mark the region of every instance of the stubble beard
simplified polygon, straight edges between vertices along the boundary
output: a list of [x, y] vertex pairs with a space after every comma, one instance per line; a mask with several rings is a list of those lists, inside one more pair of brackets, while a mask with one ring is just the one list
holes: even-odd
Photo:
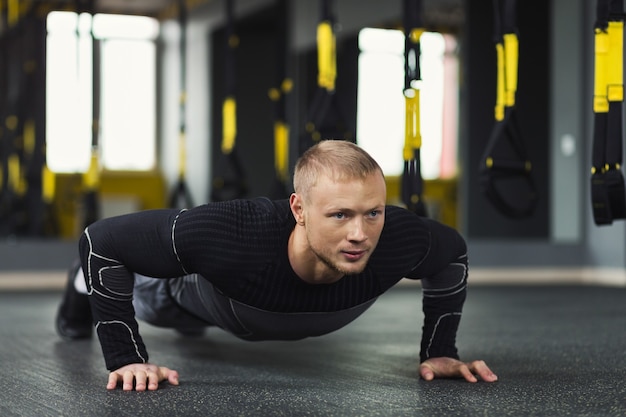
[[361, 273], [365, 268], [368, 262], [363, 262], [358, 270], [347, 270], [341, 267], [338, 263], [333, 261], [330, 256], [318, 250], [313, 246], [312, 247], [309, 242], [309, 246], [311, 250], [318, 259], [331, 270], [339, 273], [344, 276], [357, 275]]

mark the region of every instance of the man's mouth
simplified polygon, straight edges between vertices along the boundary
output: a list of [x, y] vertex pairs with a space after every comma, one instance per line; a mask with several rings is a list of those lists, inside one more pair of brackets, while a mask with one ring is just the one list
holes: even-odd
[[342, 251], [343, 254], [346, 259], [350, 261], [357, 261], [364, 257], [366, 253], [366, 250], [351, 250], [349, 251]]

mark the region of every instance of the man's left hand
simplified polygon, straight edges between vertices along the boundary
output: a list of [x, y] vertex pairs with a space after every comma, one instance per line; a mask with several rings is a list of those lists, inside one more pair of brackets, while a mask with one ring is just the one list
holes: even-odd
[[482, 380], [486, 382], [495, 382], [498, 378], [482, 360], [477, 360], [472, 362], [466, 363], [453, 358], [442, 357], [428, 359], [420, 364], [419, 371], [422, 378], [427, 381], [433, 380], [435, 378], [463, 378], [469, 382], [478, 382], [477, 376]]

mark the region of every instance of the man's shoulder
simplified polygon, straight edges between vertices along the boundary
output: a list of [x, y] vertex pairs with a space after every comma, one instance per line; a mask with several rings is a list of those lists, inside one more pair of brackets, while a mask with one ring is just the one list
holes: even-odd
[[212, 202], [204, 206], [211, 211], [222, 211], [220, 210], [266, 214], [274, 214], [283, 215], [289, 212], [289, 204], [288, 200], [271, 200], [265, 197], [254, 197], [256, 198], [240, 199], [236, 199], [218, 202]]
[[288, 200], [273, 200], [263, 197], [258, 197], [245, 200], [239, 200], [233, 203], [238, 206], [235, 210], [240, 212], [241, 218], [255, 223], [260, 226], [265, 223], [277, 226], [282, 225], [287, 223], [290, 216], [290, 212]]
[[392, 219], [392, 221], [402, 220], [411, 221], [421, 221], [419, 216], [403, 207], [395, 205], [387, 205], [385, 209], [386, 215], [386, 220]]
[[398, 235], [406, 236], [416, 233], [428, 233], [429, 229], [428, 225], [429, 221], [427, 218], [421, 217], [414, 213], [402, 207], [393, 205], [387, 205], [385, 211], [385, 225], [383, 231], [383, 235], [386, 235], [386, 237]]

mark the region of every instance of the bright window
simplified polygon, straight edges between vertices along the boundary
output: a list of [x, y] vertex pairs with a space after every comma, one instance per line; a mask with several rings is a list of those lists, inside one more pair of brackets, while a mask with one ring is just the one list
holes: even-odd
[[[388, 176], [401, 176], [403, 169], [403, 150], [405, 133], [404, 64], [404, 35], [402, 31], [366, 28], [359, 33], [359, 69], [357, 115], [357, 142], [374, 157]], [[421, 77], [420, 94], [420, 125], [422, 138], [421, 157], [421, 172], [424, 179], [449, 178], [456, 175], [456, 167], [458, 66], [456, 57], [453, 52], [457, 45], [452, 37], [436, 33], [425, 32], [420, 38], [421, 53], [420, 62]]]
[[156, 51], [155, 41], [159, 28], [157, 20], [145, 17], [131, 16], [78, 14], [71, 12], [51, 12], [47, 20], [47, 90], [46, 117], [47, 159], [48, 166], [55, 172], [85, 172], [90, 162], [92, 135], [92, 108], [93, 52], [91, 31], [100, 44], [100, 102], [99, 145], [101, 165], [106, 169], [123, 170], [148, 170], [154, 168], [156, 161]]

